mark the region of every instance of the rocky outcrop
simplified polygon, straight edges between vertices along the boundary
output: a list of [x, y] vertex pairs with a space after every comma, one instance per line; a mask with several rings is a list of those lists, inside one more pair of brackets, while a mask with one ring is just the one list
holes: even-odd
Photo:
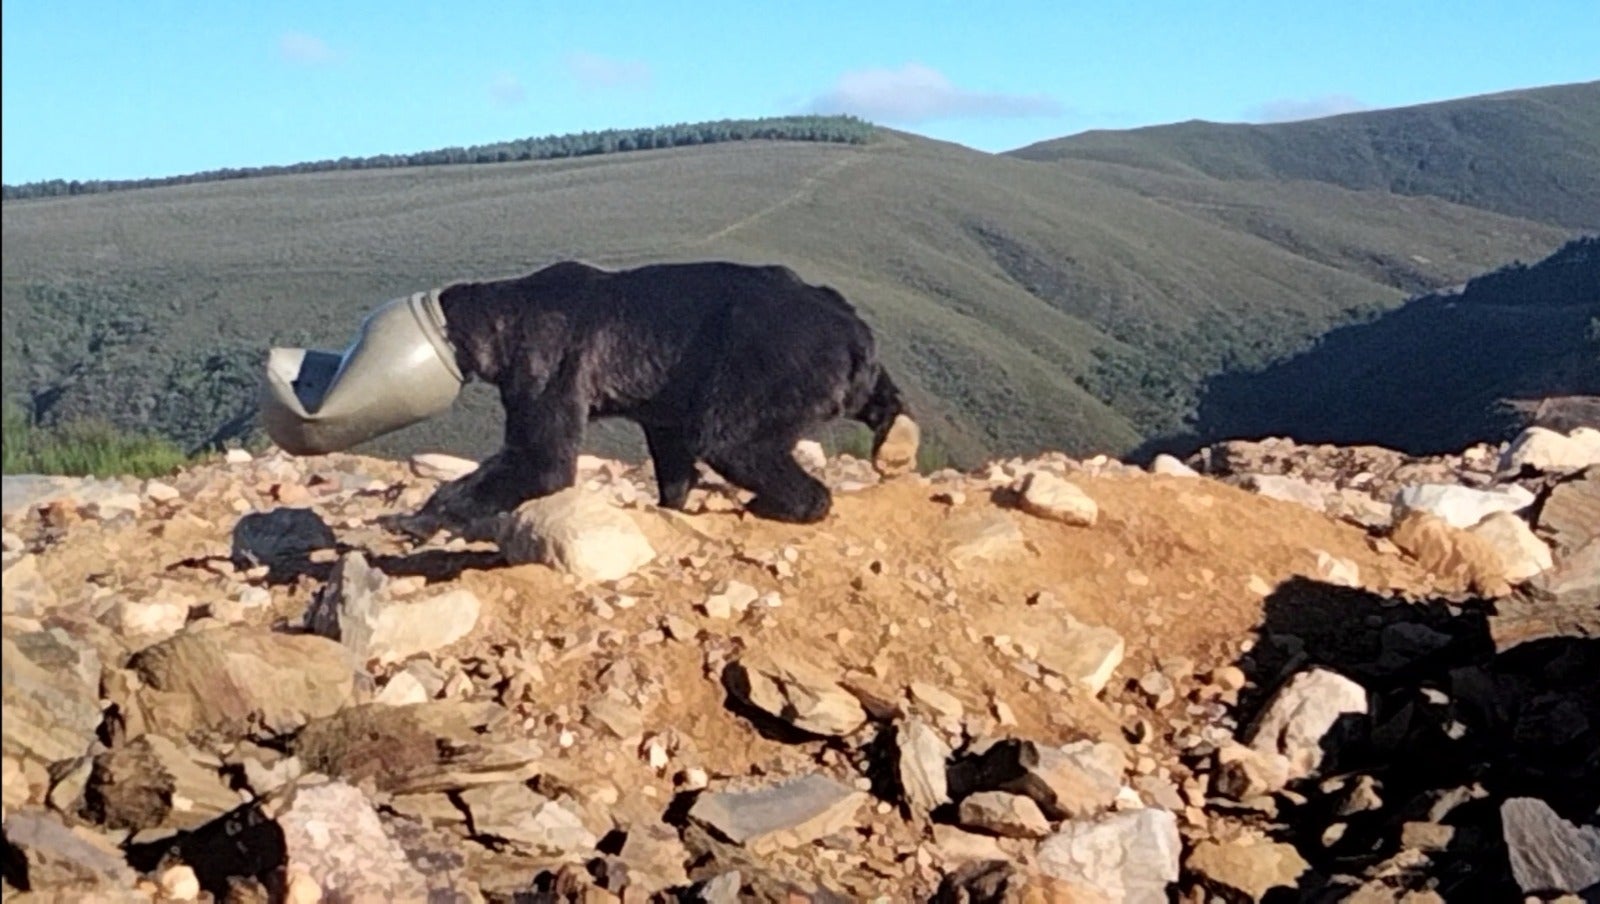
[[1424, 461], [1375, 450], [1232, 443], [1148, 473], [1105, 458], [1076, 461], [1054, 454], [883, 482], [872, 464], [799, 446], [795, 457], [835, 491], [835, 512], [821, 525], [793, 526], [733, 516], [738, 494], [708, 472], [683, 513], [657, 512], [648, 469], [585, 457], [574, 489], [458, 534], [422, 539], [386, 527], [476, 466], [437, 455], [396, 463], [339, 454], [302, 461], [271, 453], [188, 469], [154, 482], [7, 479], [4, 646], [6, 883], [52, 900], [720, 901], [925, 900], [933, 901], [1414, 900], [1434, 889], [1477, 887], [1492, 899], [1590, 892], [1597, 797], [1596, 609], [1584, 596], [1598, 586], [1594, 467], [1572, 468], [1538, 438]]

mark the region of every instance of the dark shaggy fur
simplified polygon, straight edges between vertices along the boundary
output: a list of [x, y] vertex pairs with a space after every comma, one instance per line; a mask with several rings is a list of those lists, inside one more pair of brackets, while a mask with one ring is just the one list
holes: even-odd
[[756, 494], [747, 509], [764, 518], [803, 523], [824, 519], [832, 504], [828, 489], [797, 466], [791, 448], [810, 429], [839, 416], [860, 420], [873, 429], [875, 453], [905, 405], [896, 386], [877, 360], [874, 335], [843, 297], [831, 288], [809, 285], [787, 268], [716, 262], [653, 265], [610, 272], [577, 262], [562, 262], [517, 279], [456, 284], [441, 292], [440, 303], [463, 373], [498, 386], [506, 417], [504, 447], [474, 475], [452, 506], [480, 515], [511, 510], [522, 502], [572, 486], [586, 422], [591, 417], [624, 417], [642, 426], [657, 475], [661, 506], [681, 510], [702, 460], [735, 485]]

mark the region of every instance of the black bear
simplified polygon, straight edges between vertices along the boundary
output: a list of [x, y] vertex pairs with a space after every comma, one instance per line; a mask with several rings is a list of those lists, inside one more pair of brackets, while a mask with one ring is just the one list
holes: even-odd
[[872, 428], [874, 463], [886, 476], [909, 470], [915, 461], [919, 432], [896, 385], [879, 361], [873, 332], [838, 291], [804, 282], [790, 268], [718, 262], [666, 263], [612, 271], [568, 260], [518, 278], [453, 284], [439, 292], [439, 306], [462, 374], [497, 386], [505, 415], [504, 446], [472, 474], [440, 489], [416, 517], [458, 521], [511, 511], [523, 502], [573, 486], [586, 423], [592, 417], [621, 417], [641, 425], [656, 472], [661, 507], [682, 510], [702, 460], [730, 482], [754, 494], [746, 510], [760, 517], [795, 523], [819, 522], [831, 511], [831, 493], [795, 463], [792, 448], [809, 430], [836, 417], [854, 418]]

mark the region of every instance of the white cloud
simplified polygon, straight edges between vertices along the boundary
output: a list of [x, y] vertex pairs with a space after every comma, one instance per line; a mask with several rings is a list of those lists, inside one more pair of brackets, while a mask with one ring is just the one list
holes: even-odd
[[1369, 105], [1352, 96], [1345, 94], [1333, 94], [1310, 98], [1279, 98], [1270, 100], [1252, 108], [1247, 114], [1247, 119], [1256, 122], [1284, 122], [1319, 118], [1372, 109]]
[[327, 63], [335, 60], [335, 54], [328, 44], [322, 38], [302, 32], [288, 31], [280, 36], [278, 47], [280, 56], [289, 62], [310, 65]]
[[586, 52], [579, 51], [566, 55], [564, 62], [569, 74], [584, 88], [595, 89], [618, 88], [638, 88], [648, 85], [652, 77], [650, 67], [642, 61], [616, 59]]
[[1028, 95], [973, 91], [957, 87], [943, 74], [925, 65], [910, 62], [897, 69], [877, 68], [852, 71], [843, 74], [830, 90], [813, 99], [809, 105], [812, 112], [853, 114], [869, 120], [890, 123], [912, 124], [942, 119], [1023, 117], [1059, 114], [1064, 111], [1060, 103], [1047, 95], [1037, 94]]
[[509, 72], [501, 72], [492, 79], [488, 87], [488, 92], [492, 101], [498, 106], [509, 107], [520, 105], [526, 100], [527, 94], [525, 86], [515, 75]]

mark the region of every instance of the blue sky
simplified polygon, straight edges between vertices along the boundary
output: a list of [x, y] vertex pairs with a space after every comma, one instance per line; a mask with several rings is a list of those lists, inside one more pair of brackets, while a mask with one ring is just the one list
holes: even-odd
[[160, 0], [7, 0], [0, 8], [2, 181], [144, 177], [451, 146], [595, 129], [817, 111], [855, 113], [873, 121], [995, 152], [1092, 128], [1123, 128], [1182, 120], [1267, 121], [1600, 78], [1600, 0], [1408, 2], [987, 2], [695, 2], [333, 2], [209, 3]]

